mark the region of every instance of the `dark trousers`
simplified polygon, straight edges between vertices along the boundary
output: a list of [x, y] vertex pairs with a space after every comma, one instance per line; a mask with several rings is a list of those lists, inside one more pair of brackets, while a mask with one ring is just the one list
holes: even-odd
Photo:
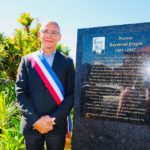
[[32, 134], [28, 135], [24, 135], [25, 140], [26, 150], [44, 150], [44, 143], [46, 143], [47, 150], [64, 150], [65, 140], [65, 134], [52, 134], [48, 133], [50, 134], [46, 134], [30, 135]]

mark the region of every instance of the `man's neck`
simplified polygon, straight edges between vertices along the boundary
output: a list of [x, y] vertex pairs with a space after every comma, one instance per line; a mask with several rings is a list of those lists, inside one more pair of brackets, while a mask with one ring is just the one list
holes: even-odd
[[49, 56], [57, 49], [42, 49], [45, 55]]

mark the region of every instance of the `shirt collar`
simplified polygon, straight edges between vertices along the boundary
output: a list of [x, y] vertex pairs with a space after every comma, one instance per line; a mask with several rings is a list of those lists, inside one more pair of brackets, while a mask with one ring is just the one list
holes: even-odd
[[40, 51], [42, 55], [43, 55], [47, 57], [54, 56], [56, 52], [56, 48], [50, 56], [48, 56], [44, 54], [43, 49], [40, 50]]

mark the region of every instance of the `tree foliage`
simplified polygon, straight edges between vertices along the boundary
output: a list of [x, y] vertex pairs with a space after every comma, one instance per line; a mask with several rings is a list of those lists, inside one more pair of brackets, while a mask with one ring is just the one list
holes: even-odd
[[25, 26], [25, 30], [28, 32], [29, 32], [30, 26], [32, 23], [34, 19], [31, 17], [29, 13], [22, 13], [18, 19], [18, 22], [22, 24], [23, 26], [24, 28]]

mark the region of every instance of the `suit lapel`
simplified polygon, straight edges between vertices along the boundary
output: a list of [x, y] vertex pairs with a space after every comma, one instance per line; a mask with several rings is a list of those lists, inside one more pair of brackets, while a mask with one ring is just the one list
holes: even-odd
[[52, 67], [53, 70], [61, 82], [64, 88], [65, 86], [65, 74], [64, 69], [65, 71], [64, 66], [62, 60], [62, 59], [61, 55], [59, 51], [56, 51], [53, 62]]
[[53, 71], [59, 76], [61, 73], [60, 65], [58, 64], [62, 61], [60, 61], [59, 53], [56, 49], [56, 51], [53, 62], [52, 67]]

